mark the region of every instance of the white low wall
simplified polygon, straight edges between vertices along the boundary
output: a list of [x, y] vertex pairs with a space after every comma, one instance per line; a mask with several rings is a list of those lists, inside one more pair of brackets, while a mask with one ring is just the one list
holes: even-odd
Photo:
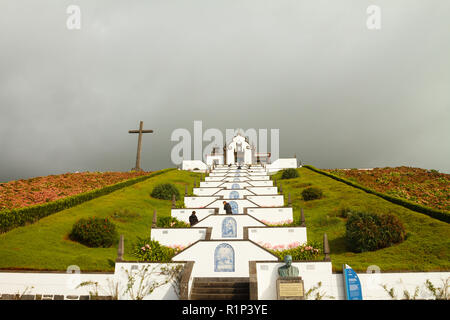
[[217, 187], [223, 184], [223, 182], [219, 181], [211, 181], [207, 182], [201, 181], [200, 183], [200, 187], [202, 188]]
[[254, 193], [256, 195], [273, 195], [278, 193], [278, 188], [276, 187], [248, 187], [247, 189]]
[[[412, 272], [408, 273], [357, 273], [361, 283], [363, 298], [365, 300], [390, 300], [392, 299], [387, 292], [383, 289], [382, 285], [386, 285], [388, 289], [394, 288], [398, 300], [404, 298], [404, 290], [408, 291], [412, 297], [417, 287], [419, 287], [419, 292], [418, 299], [434, 299], [431, 293], [426, 289], [425, 284], [427, 279], [431, 281], [435, 287], [443, 288], [443, 281], [450, 278], [450, 272]], [[299, 274], [304, 282], [305, 292], [322, 282], [319, 292], [324, 295], [323, 300], [345, 300], [344, 283], [343, 274], [332, 274], [331, 262], [293, 262], [292, 265], [296, 266], [299, 270]], [[276, 288], [276, 281], [278, 277], [278, 267], [285, 264], [281, 262], [257, 262], [258, 299], [273, 300], [277, 299]], [[314, 293], [309, 299], [315, 299]]]
[[202, 187], [198, 188], [193, 188], [193, 194], [197, 196], [209, 196], [213, 195], [219, 191], [223, 189], [224, 188], [216, 187]]
[[297, 246], [303, 244], [307, 243], [307, 236], [306, 227], [272, 227], [256, 228], [248, 227], [248, 238], [253, 241], [266, 248], [276, 250], [282, 250]]
[[182, 170], [196, 170], [194, 169], [202, 170], [206, 170], [208, 167], [205, 163], [199, 160], [183, 160], [182, 165]]
[[189, 217], [192, 213], [192, 211], [196, 211], [196, 215], [199, 221], [210, 215], [215, 213], [215, 209], [201, 208], [198, 208], [194, 209], [171, 209], [171, 216], [177, 219], [178, 220], [183, 221], [187, 223], [189, 223]]
[[[291, 264], [299, 269], [299, 274], [304, 282], [305, 293], [319, 282], [322, 282], [322, 290], [328, 293], [333, 291], [332, 265], [331, 262], [324, 262], [321, 261], [317, 262], [294, 262]], [[284, 262], [257, 262], [256, 265], [257, 278], [258, 296], [258, 300], [277, 300], [276, 281], [278, 278], [278, 268], [284, 265]]]
[[236, 236], [231, 239], [243, 239], [243, 228], [253, 226], [264, 226], [264, 224], [253, 218], [247, 215], [212, 215], [201, 221], [194, 226], [199, 227], [212, 227], [211, 240], [226, 239], [230, 239], [230, 237], [223, 237], [222, 232], [222, 227], [223, 221], [229, 217], [232, 217], [236, 222]]
[[225, 177], [221, 176], [217, 177], [212, 176], [208, 176], [204, 178], [204, 181], [207, 182], [211, 182], [224, 181]]
[[238, 184], [239, 186], [238, 190], [239, 189], [242, 189], [251, 186], [248, 182], [224, 182], [220, 184], [220, 188], [221, 187], [228, 189], [232, 189], [233, 187], [233, 185]]
[[[126, 291], [128, 280], [127, 271], [136, 279], [134, 286], [132, 287], [135, 294], [138, 290], [138, 287], [142, 278], [142, 274], [152, 275], [144, 280], [144, 285], [149, 286], [153, 283], [162, 283], [168, 278], [165, 276], [160, 274], [162, 268], [170, 268], [179, 265], [184, 266], [184, 263], [147, 263], [141, 262], [137, 263], [129, 262], [118, 262], [115, 266], [115, 279], [120, 282], [121, 287], [119, 299], [122, 300], [130, 300], [130, 294], [123, 292]], [[146, 296], [143, 300], [177, 300], [179, 299], [172, 283], [168, 283], [155, 289], [150, 295]], [[145, 268], [147, 268], [146, 272], [141, 271]]]
[[203, 240], [205, 239], [207, 228], [197, 228], [198, 224], [191, 228], [151, 228], [151, 239], [157, 241], [164, 246], [175, 247], [182, 249], [186, 247], [199, 240]]
[[247, 199], [262, 207], [279, 207], [284, 206], [284, 196], [282, 195], [259, 195], [257, 196], [247, 196], [246, 199]]
[[252, 186], [258, 187], [273, 186], [273, 180], [267, 180], [261, 181], [263, 180], [260, 180], [256, 181], [249, 181], [248, 183]]
[[[279, 259], [269, 252], [248, 241], [228, 241], [222, 240], [220, 241], [201, 241], [183, 251], [174, 257], [172, 261], [195, 261], [192, 273], [194, 277], [249, 277], [249, 261], [255, 260], [276, 261]], [[216, 247], [221, 244], [229, 244], [234, 250], [235, 272], [214, 272], [214, 263], [215, 259], [214, 255]]]
[[298, 167], [296, 158], [282, 158], [278, 159], [272, 163], [267, 165], [266, 166], [267, 171], [272, 173], [284, 169], [292, 168], [296, 168]]
[[[0, 272], [0, 294], [21, 294], [27, 289], [26, 294], [71, 295], [89, 295], [89, 287], [76, 288], [80, 283], [88, 281], [94, 281], [99, 283], [99, 287], [103, 288], [107, 288], [108, 284], [108, 279], [112, 281], [114, 280], [114, 274], [84, 273], [73, 273], [29, 272]], [[106, 293], [100, 292], [101, 295], [109, 295]]]
[[291, 223], [293, 220], [293, 211], [291, 207], [273, 208], [258, 208], [248, 208], [247, 213], [262, 222], [270, 225], [273, 224], [280, 224]]
[[207, 205], [220, 198], [219, 196], [200, 196], [196, 197], [185, 197], [184, 199], [184, 203], [186, 208], [202, 208], [207, 206]]
[[255, 204], [247, 200], [241, 199], [221, 199], [214, 202], [207, 206], [209, 208], [219, 208], [219, 214], [224, 214], [226, 213], [224, 209], [223, 201], [228, 201], [226, 202], [235, 201], [238, 206], [238, 214], [240, 214], [244, 213], [244, 209], [248, 207], [253, 207], [256, 205]]
[[250, 180], [257, 181], [263, 181], [270, 180], [270, 177], [267, 175], [259, 175], [255, 176], [249, 176]]
[[[434, 298], [430, 291], [426, 289], [425, 283], [427, 279], [431, 281], [435, 287], [442, 288], [444, 279], [450, 279], [450, 272], [421, 272], [399, 273], [364, 273], [357, 273], [361, 283], [363, 298], [365, 300], [393, 300], [385, 290], [381, 286], [386, 285], [388, 289], [394, 288], [396, 299], [405, 299], [404, 294], [405, 289], [412, 297], [419, 286], [418, 299], [434, 299]], [[333, 278], [335, 290], [335, 295], [337, 295], [339, 299], [345, 299], [343, 274], [333, 274]]]
[[238, 195], [238, 199], [244, 199], [244, 196], [253, 195], [255, 195], [256, 194], [246, 189], [235, 189], [233, 190], [229, 189], [225, 189], [216, 193], [215, 195], [219, 195], [224, 197], [224, 199], [231, 199], [231, 196], [235, 194], [235, 191]]

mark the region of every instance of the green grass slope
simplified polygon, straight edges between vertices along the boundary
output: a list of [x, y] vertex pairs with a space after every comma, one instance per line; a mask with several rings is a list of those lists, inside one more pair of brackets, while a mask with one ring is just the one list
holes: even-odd
[[[287, 193], [291, 193], [295, 219], [300, 217], [300, 208], [304, 208], [307, 226], [308, 239], [322, 241], [323, 233], [327, 232], [331, 250], [331, 256], [334, 270], [341, 271], [342, 263], [347, 263], [356, 270], [365, 272], [369, 265], [378, 265], [382, 271], [423, 271], [450, 270], [450, 228], [448, 224], [405, 208], [305, 168], [299, 168], [300, 178], [280, 181], [281, 173], [276, 174], [277, 182], [282, 184], [287, 203]], [[83, 272], [92, 271], [113, 271], [117, 252], [117, 245], [110, 248], [89, 248], [69, 240], [67, 236], [73, 224], [79, 219], [85, 217], [109, 217], [117, 226], [119, 233], [125, 235], [125, 260], [135, 260], [130, 254], [132, 243], [139, 237], [148, 237], [152, 220], [153, 209], [157, 209], [159, 217], [170, 215], [171, 201], [153, 199], [149, 195], [154, 186], [159, 183], [175, 183], [182, 195], [186, 184], [191, 193], [194, 179], [199, 180], [200, 174], [174, 170], [151, 178], [145, 181], [46, 217], [33, 224], [15, 229], [0, 235], [0, 269], [66, 270], [69, 265], [78, 265]], [[347, 250], [345, 240], [345, 219], [338, 216], [338, 209], [345, 206], [355, 207], [381, 213], [393, 213], [403, 222], [409, 234], [407, 240], [400, 244], [373, 252], [353, 253]], [[306, 202], [301, 199], [301, 191], [308, 186], [316, 186], [323, 190], [325, 198]]]
[[119, 234], [123, 234], [125, 239], [125, 259], [135, 260], [130, 254], [132, 243], [139, 237], [149, 237], [153, 214], [153, 209], [157, 210], [159, 216], [170, 216], [171, 201], [154, 199], [149, 196], [155, 184], [166, 182], [174, 183], [178, 188], [180, 193], [184, 195], [185, 185], [188, 185], [188, 191], [192, 192], [194, 178], [199, 182], [200, 174], [174, 170], [151, 178], [143, 182], [119, 190], [112, 193], [46, 217], [33, 224], [14, 229], [4, 234], [0, 234], [0, 269], [24, 269], [65, 271], [69, 265], [76, 265], [80, 267], [82, 272], [91, 271], [114, 271], [114, 262], [117, 256], [117, 245], [110, 248], [89, 248], [68, 239], [68, 235], [74, 223], [79, 219], [93, 216], [104, 218], [108, 217], [116, 224]]
[[[299, 219], [300, 208], [304, 208], [308, 239], [322, 241], [323, 233], [327, 233], [329, 241], [333, 266], [334, 271], [341, 271], [344, 263], [348, 264], [356, 270], [365, 272], [368, 266], [373, 265], [379, 266], [382, 272], [391, 271], [425, 271], [450, 270], [450, 225], [446, 223], [387, 201], [375, 195], [370, 194], [305, 168], [299, 168], [300, 178], [281, 180], [281, 172], [274, 176], [282, 186], [286, 202], [288, 193], [291, 193], [294, 212], [294, 219]], [[345, 238], [345, 227], [346, 219], [339, 217], [338, 210], [342, 207], [352, 207], [379, 213], [391, 213], [397, 216], [403, 223], [408, 234], [407, 239], [400, 244], [372, 252], [354, 253], [348, 251]], [[309, 201], [303, 201], [301, 194], [302, 190], [311, 185], [322, 189], [325, 196], [321, 199]]]

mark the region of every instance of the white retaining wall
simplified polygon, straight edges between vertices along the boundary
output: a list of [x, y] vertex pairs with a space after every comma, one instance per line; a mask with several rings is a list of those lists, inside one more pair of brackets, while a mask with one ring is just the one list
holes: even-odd
[[[428, 278], [435, 287], [442, 288], [444, 279], [450, 279], [450, 272], [418, 272], [396, 273], [365, 273], [361, 272], [357, 274], [361, 283], [363, 298], [365, 300], [392, 300], [388, 293], [383, 289], [382, 285], [386, 284], [388, 289], [394, 288], [396, 294], [398, 299], [404, 299], [403, 291], [406, 290], [413, 296], [417, 286], [419, 287], [419, 294], [418, 299], [435, 299], [425, 287], [425, 283]], [[292, 265], [296, 266], [299, 270], [299, 275], [304, 280], [305, 292], [321, 282], [320, 293], [325, 294], [324, 300], [345, 300], [344, 283], [343, 274], [332, 274], [331, 262], [293, 262]], [[257, 262], [258, 299], [276, 300], [276, 280], [278, 276], [278, 267], [285, 264], [281, 262]], [[314, 295], [309, 298], [314, 300]]]
[[[248, 235], [249, 239], [267, 248], [267, 244], [272, 247], [268, 249], [289, 249], [288, 246], [294, 244], [294, 243], [303, 244], [307, 242], [307, 236], [306, 227], [274, 227], [254, 228], [248, 227]], [[280, 246], [285, 246], [282, 248]]]
[[178, 220], [183, 221], [187, 223], [189, 223], [189, 217], [192, 213], [192, 211], [196, 211], [196, 215], [199, 221], [210, 215], [215, 213], [215, 209], [201, 208], [198, 208], [194, 209], [171, 209], [171, 216], [177, 219]]
[[[294, 262], [291, 264], [299, 269], [299, 274], [304, 282], [304, 288], [306, 292], [319, 282], [322, 282], [322, 291], [328, 292], [334, 292], [333, 287], [332, 266], [331, 262]], [[257, 275], [258, 297], [259, 300], [277, 300], [276, 281], [278, 277], [278, 268], [284, 265], [284, 262], [256, 262], [256, 269]]]
[[291, 207], [273, 208], [258, 208], [248, 208], [246, 213], [267, 224], [280, 224], [289, 223], [293, 221], [293, 212]]
[[209, 204], [218, 199], [220, 199], [220, 196], [201, 196], [195, 197], [184, 197], [184, 203], [186, 208], [201, 208], [205, 207]]
[[[192, 273], [194, 277], [249, 277], [249, 261], [256, 260], [268, 260], [275, 261], [279, 259], [267, 251], [248, 241], [229, 241], [222, 240], [218, 241], [201, 241], [183, 251], [174, 257], [172, 261], [195, 261]], [[223, 243], [229, 244], [234, 249], [235, 257], [235, 272], [214, 272], [214, 254], [216, 247]]]
[[[89, 287], [83, 287], [76, 289], [79, 284], [86, 281], [94, 281], [99, 282], [100, 287], [106, 288], [108, 284], [108, 279], [113, 280], [114, 278], [114, 274], [71, 273], [31, 272], [0, 272], [0, 294], [22, 294], [26, 288], [30, 289], [25, 294], [38, 294], [61, 295], [89, 295]], [[99, 293], [102, 295], [106, 295], [101, 292]]]
[[243, 239], [243, 228], [249, 226], [264, 226], [264, 224], [251, 217], [247, 215], [212, 215], [201, 221], [194, 226], [199, 227], [212, 227], [211, 240], [224, 239], [230, 239], [230, 238], [222, 237], [222, 224], [224, 220], [228, 217], [232, 217], [236, 222], [237, 227], [236, 232], [236, 237], [231, 238], [233, 239]]
[[[133, 289], [136, 293], [140, 282], [141, 276], [137, 275], [142, 268], [148, 267], [148, 272], [152, 274], [144, 283], [150, 284], [155, 282], [160, 283], [167, 279], [165, 275], [160, 275], [161, 268], [171, 267], [179, 265], [184, 265], [184, 263], [146, 263], [118, 262], [115, 267], [115, 274], [114, 274], [116, 281], [120, 281], [121, 287], [119, 298], [121, 300], [130, 299], [130, 295], [125, 293], [127, 282], [127, 276], [126, 269], [129, 273], [133, 274], [136, 280]], [[171, 282], [166, 284], [157, 288], [149, 295], [144, 298], [144, 300], [177, 300], [179, 299]]]
[[223, 202], [224, 201], [230, 202], [231, 201], [235, 201], [238, 206], [238, 213], [240, 214], [244, 213], [244, 208], [250, 207], [254, 207], [256, 205], [255, 204], [247, 200], [241, 199], [220, 199], [207, 206], [209, 208], [219, 208], [219, 214], [225, 214]]
[[284, 206], [284, 196], [282, 195], [260, 195], [258, 196], [247, 196], [246, 199], [247, 199], [262, 207], [279, 207]]
[[183, 248], [188, 246], [193, 243], [199, 240], [204, 240], [206, 235], [206, 228], [197, 228], [197, 224], [195, 227], [189, 228], [151, 228], [151, 239], [154, 240], [159, 241], [162, 245], [171, 247], [175, 246], [179, 246]]
[[296, 158], [280, 158], [273, 162], [273, 163], [266, 165], [266, 168], [268, 172], [276, 172], [283, 169], [292, 168], [296, 168], [298, 167]]
[[197, 169], [202, 170], [206, 170], [208, 167], [205, 163], [199, 160], [183, 160], [182, 165], [182, 170], [192, 170]]
[[259, 195], [273, 195], [278, 193], [278, 188], [276, 187], [248, 187], [247, 189], [253, 192], [254, 194]]

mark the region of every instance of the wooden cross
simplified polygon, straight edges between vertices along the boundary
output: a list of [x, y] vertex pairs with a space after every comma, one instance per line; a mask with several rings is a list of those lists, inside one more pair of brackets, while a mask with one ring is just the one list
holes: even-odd
[[143, 130], [143, 121], [140, 121], [140, 123], [139, 130], [129, 130], [129, 133], [138, 133], [138, 144], [137, 148], [136, 165], [132, 170], [137, 171], [142, 171], [142, 169], [140, 167], [140, 157], [142, 141], [142, 134], [145, 133], [153, 133], [153, 130]]

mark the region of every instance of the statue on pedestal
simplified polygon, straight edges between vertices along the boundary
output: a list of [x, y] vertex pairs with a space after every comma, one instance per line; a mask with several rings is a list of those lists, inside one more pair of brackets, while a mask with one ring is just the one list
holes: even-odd
[[278, 268], [278, 271], [279, 277], [283, 278], [284, 277], [298, 277], [299, 275], [299, 271], [297, 267], [293, 266], [292, 265], [292, 256], [288, 255], [287, 254], [284, 258], [285, 265]]

